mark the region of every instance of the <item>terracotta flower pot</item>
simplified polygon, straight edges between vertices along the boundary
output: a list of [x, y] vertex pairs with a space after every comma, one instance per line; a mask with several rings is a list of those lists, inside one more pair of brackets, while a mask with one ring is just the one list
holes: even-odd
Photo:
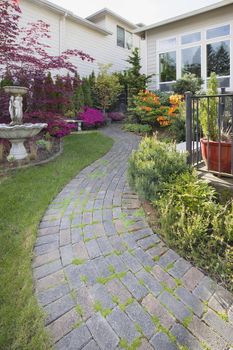
[[208, 141], [205, 139], [201, 139], [201, 147], [202, 157], [209, 169], [210, 170], [214, 171], [218, 171], [231, 174], [231, 154], [232, 150], [231, 143], [229, 142], [220, 142], [220, 170], [219, 167], [219, 142], [213, 141], [209, 141], [209, 145], [208, 146]]

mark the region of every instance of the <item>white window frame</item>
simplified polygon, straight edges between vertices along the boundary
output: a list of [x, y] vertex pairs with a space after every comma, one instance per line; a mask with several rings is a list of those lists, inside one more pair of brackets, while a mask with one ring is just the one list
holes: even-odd
[[[156, 40], [156, 65], [158, 74], [157, 75], [157, 87], [160, 88], [160, 84], [176, 83], [175, 81], [171, 82], [160, 82], [160, 69], [159, 54], [164, 53], [176, 51], [176, 79], [181, 78], [182, 69], [181, 62], [181, 50], [186, 48], [190, 48], [200, 46], [201, 48], [201, 76], [204, 81], [203, 87], [206, 91], [208, 78], [207, 77], [207, 44], [215, 43], [228, 40], [230, 41], [230, 76], [219, 76], [219, 78], [230, 78], [229, 89], [233, 89], [233, 20], [222, 23], [216, 23], [213, 25], [205, 26], [201, 27], [199, 26], [194, 30], [181, 33], [171, 36], [163, 37]], [[217, 38], [206, 39], [207, 30], [217, 28], [226, 25], [230, 25], [230, 35], [215, 37]], [[200, 32], [201, 34], [201, 40], [199, 41], [187, 44], [181, 44], [181, 36], [190, 34]], [[176, 47], [172, 49], [163, 51], [159, 51], [159, 41], [171, 39], [172, 38], [176, 38]]]
[[[133, 48], [133, 33], [126, 29], [120, 25], [117, 24], [116, 27], [116, 44], [118, 48], [130, 50]], [[118, 38], [117, 34], [118, 32], [118, 28], [122, 28], [120, 29], [124, 30], [124, 45], [123, 47], [119, 45], [118, 45], [117, 41], [118, 43]], [[130, 48], [127, 47], [126, 37], [126, 33], [127, 33], [131, 34], [132, 38], [132, 47]]]

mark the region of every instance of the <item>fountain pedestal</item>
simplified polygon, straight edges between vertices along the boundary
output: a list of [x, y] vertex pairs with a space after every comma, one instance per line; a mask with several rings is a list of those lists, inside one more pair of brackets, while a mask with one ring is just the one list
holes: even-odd
[[9, 139], [10, 143], [11, 141], [12, 146], [10, 150], [10, 152], [8, 157], [17, 160], [21, 160], [26, 158], [27, 156], [27, 152], [24, 145], [24, 139]]
[[11, 94], [9, 106], [9, 111], [12, 122], [11, 124], [0, 124], [0, 138], [8, 139], [11, 143], [11, 147], [9, 157], [8, 155], [8, 160], [14, 159], [15, 160], [20, 160], [25, 159], [28, 155], [24, 145], [24, 141], [28, 138], [30, 138], [38, 134], [42, 129], [47, 127], [47, 123], [39, 123], [33, 124], [31, 123], [27, 124], [23, 124], [22, 121], [23, 114], [22, 107], [22, 95], [26, 94], [28, 89], [24, 87], [12, 86], [5, 86], [4, 89], [7, 93]]

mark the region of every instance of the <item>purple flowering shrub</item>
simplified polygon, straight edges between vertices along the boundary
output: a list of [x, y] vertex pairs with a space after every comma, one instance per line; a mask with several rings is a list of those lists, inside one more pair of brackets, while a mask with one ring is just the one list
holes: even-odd
[[86, 127], [97, 127], [103, 124], [104, 122], [104, 116], [102, 112], [100, 110], [92, 108], [86, 107], [84, 107], [82, 112], [80, 113], [79, 114], [78, 119], [79, 119], [83, 120], [85, 128]]
[[48, 132], [50, 136], [60, 138], [70, 134], [72, 130], [76, 129], [76, 125], [70, 124], [65, 121], [64, 120], [61, 115], [52, 112], [36, 111], [38, 112], [33, 112], [25, 113], [24, 116], [24, 122], [29, 123], [34, 123], [43, 122], [48, 124], [47, 128], [43, 129], [43, 132]]
[[123, 113], [117, 112], [112, 112], [108, 114], [108, 117], [113, 121], [122, 121], [125, 117]]

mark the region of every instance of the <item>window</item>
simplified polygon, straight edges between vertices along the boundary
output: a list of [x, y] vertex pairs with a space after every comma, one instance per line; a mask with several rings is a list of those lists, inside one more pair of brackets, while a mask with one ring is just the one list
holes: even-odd
[[226, 36], [230, 34], [230, 25], [225, 25], [223, 26], [214, 28], [207, 30], [206, 34], [206, 38], [209, 39], [210, 39], [222, 36]]
[[160, 76], [160, 82], [164, 82], [175, 81], [176, 79], [176, 53], [174, 50], [173, 52], [161, 53], [159, 56]]
[[181, 50], [181, 61], [182, 75], [189, 72], [194, 74], [199, 77], [201, 77], [201, 47], [199, 46], [195, 47], [187, 48]]
[[122, 28], [118, 26], [117, 27], [117, 46], [123, 47], [124, 49], [125, 45], [125, 30]]
[[133, 40], [132, 33], [131, 33], [127, 31], [125, 31], [125, 44], [126, 48], [130, 50], [132, 48], [133, 44]]
[[132, 33], [129, 32], [124, 29], [124, 28], [117, 26], [117, 46], [119, 46], [123, 48], [131, 49], [133, 45], [133, 38]]
[[192, 43], [197, 42], [201, 40], [201, 33], [199, 32], [194, 33], [185, 35], [184, 34], [181, 38], [181, 44], [183, 45]]
[[164, 51], [168, 50], [173, 49], [176, 47], [176, 38], [169, 38], [171, 39], [160, 40], [159, 43], [158, 47], [159, 51]]
[[219, 76], [229, 76], [230, 74], [230, 42], [231, 41], [227, 40], [226, 41], [222, 41], [220, 42], [207, 44], [207, 77], [210, 77], [211, 73], [214, 72]]

